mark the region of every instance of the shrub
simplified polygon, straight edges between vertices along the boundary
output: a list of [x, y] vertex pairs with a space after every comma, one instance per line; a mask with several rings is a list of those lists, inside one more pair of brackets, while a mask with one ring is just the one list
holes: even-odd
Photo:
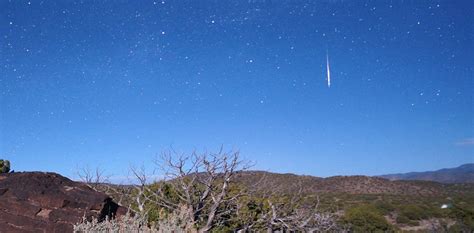
[[99, 222], [98, 219], [92, 219], [92, 221], [88, 221], [84, 216], [82, 222], [78, 223], [73, 226], [74, 232], [75, 233], [127, 233], [132, 232], [149, 233], [157, 233], [180, 232], [193, 232], [193, 228], [183, 228], [182, 217], [172, 214], [165, 218], [161, 219], [152, 225], [147, 224], [147, 216], [142, 216], [138, 214], [132, 216], [127, 214], [118, 218], [110, 219], [106, 219], [103, 221]]
[[82, 222], [77, 224], [73, 226], [75, 233], [81, 233], [112, 232], [122, 233], [129, 232], [133, 232], [154, 233], [159, 231], [148, 227], [146, 223], [143, 218], [135, 217], [131, 217], [129, 214], [118, 219], [106, 219], [105, 221], [99, 222], [96, 218], [89, 222], [85, 217]]
[[402, 215], [406, 217], [411, 220], [418, 220], [427, 219], [428, 217], [428, 215], [426, 211], [422, 208], [418, 206], [412, 205], [404, 205], [406, 206], [402, 206], [400, 210], [400, 215]]
[[389, 224], [380, 212], [374, 206], [368, 205], [363, 205], [354, 207], [346, 211], [344, 217], [344, 221], [349, 224], [354, 232], [392, 232], [394, 231], [393, 227]]
[[0, 173], [8, 173], [10, 170], [10, 164], [9, 160], [4, 160], [0, 159]]
[[397, 215], [396, 221], [397, 223], [402, 224], [408, 224], [410, 221], [410, 219], [403, 215], [399, 215], [398, 217]]
[[395, 207], [393, 205], [386, 201], [376, 201], [374, 204], [377, 209], [378, 210], [379, 210], [381, 214], [386, 215], [395, 210]]
[[453, 226], [449, 228], [450, 232], [471, 232], [472, 229], [474, 229], [474, 212], [466, 208], [458, 207], [460, 206], [454, 205], [452, 209], [450, 215], [450, 216], [456, 220], [456, 224]]

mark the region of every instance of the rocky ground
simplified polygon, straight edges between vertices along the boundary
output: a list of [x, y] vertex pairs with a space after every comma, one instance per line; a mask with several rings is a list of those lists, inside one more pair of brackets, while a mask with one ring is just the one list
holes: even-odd
[[58, 174], [52, 173], [30, 172], [18, 173], [0, 174], [0, 232], [6, 232], [10, 233], [21, 232], [72, 232], [73, 228], [73, 224], [80, 222], [84, 216], [89, 219], [94, 218], [103, 219], [107, 216], [119, 216], [125, 214], [126, 209], [117, 205], [111, 198], [104, 194], [93, 190], [83, 183], [75, 182]]

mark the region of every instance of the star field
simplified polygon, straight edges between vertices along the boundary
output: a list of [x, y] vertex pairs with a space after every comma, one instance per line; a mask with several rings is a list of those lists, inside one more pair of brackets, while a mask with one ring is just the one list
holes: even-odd
[[[148, 164], [158, 152], [173, 147], [182, 150], [216, 150], [222, 145], [229, 149], [239, 149], [246, 158], [256, 162], [256, 169], [322, 176], [341, 174], [377, 174], [441, 168], [474, 161], [474, 146], [471, 142], [474, 137], [474, 82], [473, 3], [469, 1], [263, 1], [95, 1], [6, 1], [0, 1], [0, 156], [11, 161], [16, 170], [35, 170], [54, 171], [73, 177], [77, 167], [88, 165], [101, 166], [111, 174], [123, 174], [130, 164]], [[331, 63], [331, 88], [326, 84], [326, 53]]]

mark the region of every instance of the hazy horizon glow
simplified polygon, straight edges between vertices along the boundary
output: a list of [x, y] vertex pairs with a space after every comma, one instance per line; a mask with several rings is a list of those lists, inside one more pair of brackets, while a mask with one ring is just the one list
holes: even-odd
[[[322, 176], [363, 174], [368, 175], [430, 170], [474, 162], [474, 56], [473, 1], [242, 1], [234, 0], [211, 1], [0, 1], [0, 158], [9, 159], [16, 171], [34, 170], [58, 172], [72, 178], [78, 167], [99, 166], [109, 174], [124, 175], [130, 165], [150, 167], [155, 155], [172, 147], [184, 152], [199, 151], [217, 151], [222, 144], [227, 150], [239, 149], [244, 157], [257, 163], [255, 169]], [[332, 85], [328, 88], [327, 55], [330, 63]]]

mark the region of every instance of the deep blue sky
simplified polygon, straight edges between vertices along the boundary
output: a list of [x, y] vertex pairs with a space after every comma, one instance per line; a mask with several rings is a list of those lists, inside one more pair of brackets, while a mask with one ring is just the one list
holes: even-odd
[[[361, 174], [370, 175], [398, 172], [430, 170], [474, 162], [474, 32], [473, 1], [424, 1], [420, 0], [364, 1], [288, 1], [284, 0], [250, 1], [237, 0], [111, 1], [15, 1], [0, 0], [0, 157], [11, 160], [14, 170], [52, 171], [73, 177], [78, 166], [100, 166], [112, 175], [124, 175], [130, 165], [150, 164], [156, 154], [171, 147], [188, 153], [191, 149], [216, 151], [222, 143], [227, 149], [239, 149], [244, 157], [256, 162], [256, 169], [321, 176]], [[328, 88], [326, 82], [326, 52], [330, 59], [332, 86]]]

